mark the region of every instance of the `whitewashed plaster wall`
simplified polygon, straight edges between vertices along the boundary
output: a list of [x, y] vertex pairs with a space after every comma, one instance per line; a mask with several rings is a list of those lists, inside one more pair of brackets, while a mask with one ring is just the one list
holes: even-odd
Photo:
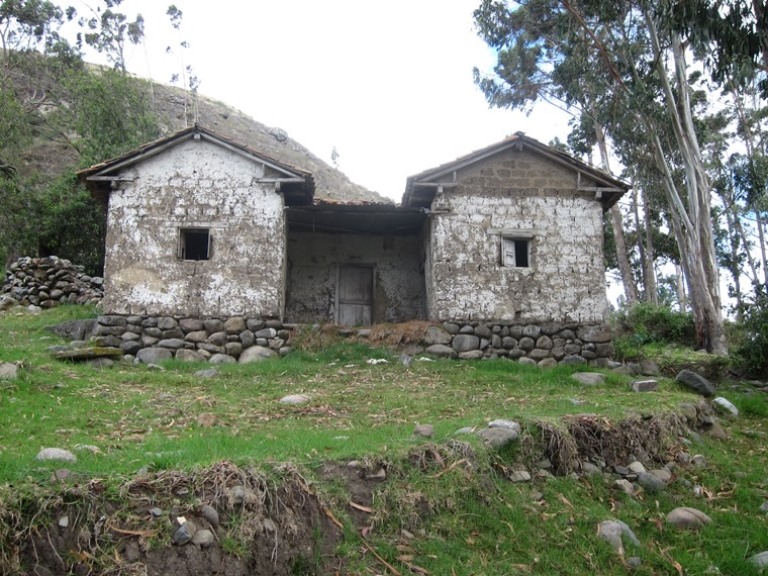
[[[604, 274], [602, 209], [593, 192], [577, 192], [576, 174], [568, 169], [527, 151], [509, 150], [460, 171], [457, 175], [458, 186], [447, 189], [433, 201], [432, 233], [427, 283], [431, 291], [428, 298], [430, 318], [436, 320], [462, 319], [471, 320], [563, 321], [602, 322], [607, 311]], [[501, 235], [513, 235], [516, 231], [530, 235], [530, 268], [511, 268], [502, 266]], [[596, 186], [592, 182], [581, 180], [580, 186]]]
[[[255, 182], [266, 174], [262, 165], [210, 142], [189, 140], [127, 169], [121, 176], [134, 178], [110, 193], [107, 224], [104, 313], [111, 314], [186, 315], [199, 317], [238, 315], [280, 317], [284, 303], [285, 267], [285, 227], [282, 198], [272, 185]], [[190, 261], [178, 258], [180, 227], [210, 228], [211, 248], [210, 260]]]
[[424, 278], [421, 272], [421, 238], [417, 236], [396, 236], [302, 233], [291, 232], [288, 239], [289, 283], [285, 317], [287, 321], [301, 323], [334, 322], [336, 313], [336, 295], [339, 265], [373, 265], [375, 272], [373, 323], [404, 322], [425, 317], [425, 295]]

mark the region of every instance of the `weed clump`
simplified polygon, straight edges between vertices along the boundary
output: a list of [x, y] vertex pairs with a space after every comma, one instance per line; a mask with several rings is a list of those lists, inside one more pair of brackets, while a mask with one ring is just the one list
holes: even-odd
[[625, 337], [629, 337], [636, 346], [651, 343], [674, 344], [691, 347], [695, 346], [695, 325], [691, 314], [675, 311], [665, 307], [646, 302], [642, 302], [619, 312], [617, 318], [621, 331]]
[[687, 425], [684, 417], [675, 412], [644, 415], [633, 415], [619, 421], [612, 421], [607, 418], [591, 414], [566, 416], [558, 422], [542, 421], [535, 422], [534, 451], [549, 459], [556, 474], [563, 475], [581, 470], [582, 461], [603, 462], [609, 465], [625, 465], [631, 455], [652, 462], [663, 462], [665, 454], [671, 449], [675, 438], [685, 433]]

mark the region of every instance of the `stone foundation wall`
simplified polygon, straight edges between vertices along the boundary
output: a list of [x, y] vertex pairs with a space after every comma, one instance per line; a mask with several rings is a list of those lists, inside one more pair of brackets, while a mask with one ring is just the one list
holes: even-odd
[[[210, 361], [216, 363], [252, 360], [291, 352], [290, 339], [295, 326], [273, 319], [234, 317], [209, 319], [116, 315], [105, 315], [98, 318], [93, 334], [99, 345], [120, 348], [126, 355], [148, 362], [174, 359], [193, 361]], [[560, 363], [581, 362], [598, 365], [606, 363], [614, 354], [611, 330], [603, 324], [556, 323], [527, 324], [464, 322], [448, 322], [428, 327], [418, 350], [437, 356], [462, 359], [505, 358], [546, 367]], [[372, 331], [340, 329], [340, 334], [366, 336]]]
[[440, 325], [428, 327], [424, 342], [427, 353], [451, 358], [470, 359], [506, 357], [523, 363], [553, 366], [559, 363], [586, 362], [593, 364], [603, 363], [612, 357], [615, 352], [609, 327], [603, 324], [561, 323], [524, 324], [467, 322], [447, 322]]
[[118, 347], [127, 355], [137, 357], [146, 361], [159, 361], [173, 358], [192, 361], [230, 362], [240, 359], [247, 350], [254, 348], [247, 355], [257, 354], [266, 357], [276, 354], [284, 355], [290, 351], [289, 342], [291, 330], [278, 320], [240, 317], [214, 318], [203, 319], [128, 315], [105, 315], [98, 318], [93, 334], [100, 345]]

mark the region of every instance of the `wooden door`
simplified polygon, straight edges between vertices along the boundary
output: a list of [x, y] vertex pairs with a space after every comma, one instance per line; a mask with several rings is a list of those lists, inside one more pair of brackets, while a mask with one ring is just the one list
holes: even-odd
[[349, 265], [351, 266], [340, 266], [338, 282], [338, 324], [346, 326], [365, 326], [371, 324], [373, 313], [373, 266]]

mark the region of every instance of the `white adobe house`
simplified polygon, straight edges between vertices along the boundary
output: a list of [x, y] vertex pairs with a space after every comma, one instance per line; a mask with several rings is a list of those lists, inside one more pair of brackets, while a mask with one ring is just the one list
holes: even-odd
[[[607, 342], [601, 326], [607, 310], [603, 255], [603, 214], [629, 189], [625, 183], [520, 133], [449, 163], [408, 178], [402, 204], [314, 201], [314, 175], [196, 126], [79, 173], [107, 207], [104, 316], [126, 318], [126, 325], [155, 324], [154, 318], [242, 320], [245, 324], [326, 323], [360, 326], [374, 323], [431, 320], [452, 326], [481, 326], [477, 345], [508, 352], [519, 347], [523, 326], [549, 326], [528, 331], [551, 339], [584, 328], [599, 336], [596, 344]], [[516, 340], [512, 348], [504, 348], [503, 338]]]

